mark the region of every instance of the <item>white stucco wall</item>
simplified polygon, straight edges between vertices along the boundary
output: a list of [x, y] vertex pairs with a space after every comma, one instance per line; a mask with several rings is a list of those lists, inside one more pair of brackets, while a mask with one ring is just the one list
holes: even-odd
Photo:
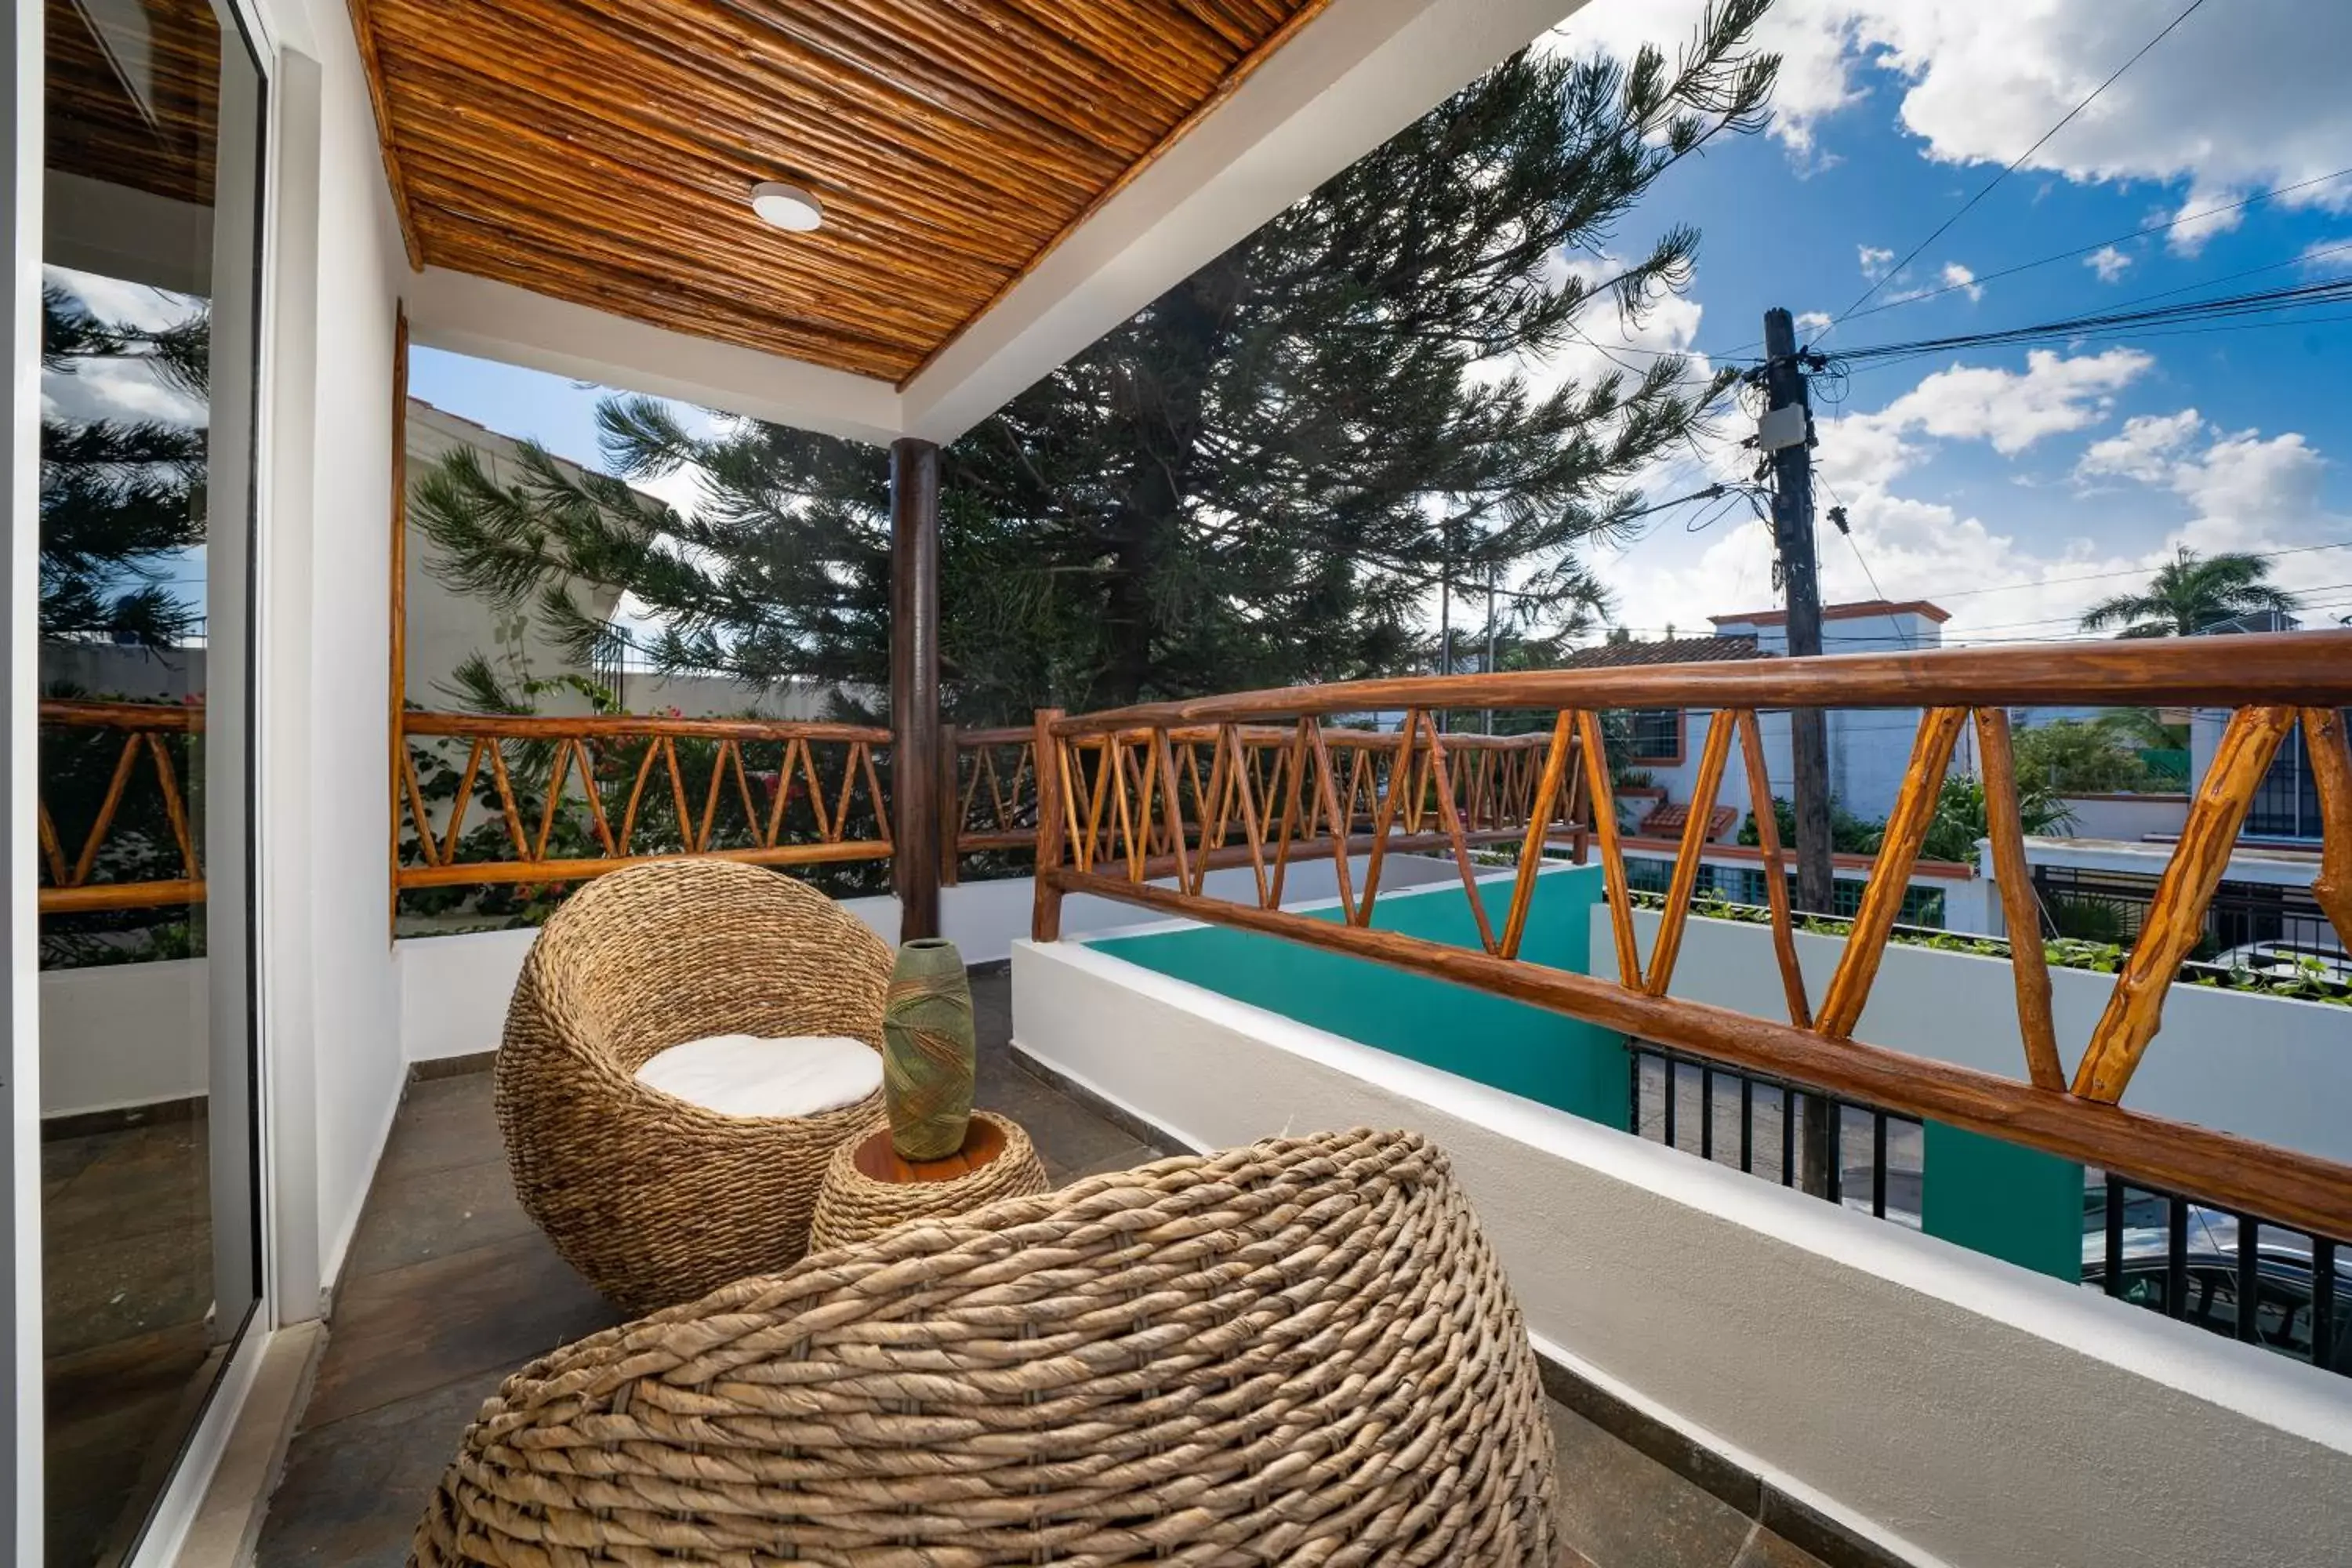
[[[2125, 1099], [2134, 1108], [2347, 1163], [2352, 1154], [2352, 1008], [2176, 984], [2167, 998], [2160, 1032], [2137, 1069]], [[1897, 943], [1889, 945], [1855, 1037], [1901, 1051], [2021, 1079], [2026, 1071], [2008, 961]], [[1690, 921], [1669, 994], [1764, 1017], [1787, 1017], [1769, 928], [1701, 918]], [[2071, 1073], [2111, 992], [2114, 976], [2057, 967], [2052, 971], [2053, 1022], [2063, 1063]], [[1843, 939], [1800, 933], [1795, 938], [1810, 995], [1819, 1004], [1845, 945]], [[1650, 952], [1660, 916], [1635, 912], [1641, 951]], [[1606, 909], [1593, 911], [1595, 951], [1607, 951]]]
[[205, 960], [193, 959], [43, 972], [40, 976], [40, 1110], [44, 1118], [97, 1110], [121, 1109], [201, 1096], [206, 1093], [209, 1048], [209, 965]]
[[2063, 803], [2074, 819], [2063, 831], [2083, 838], [2135, 841], [2159, 836], [2177, 836], [2185, 825], [2189, 796], [2181, 795], [2065, 796]]
[[[536, 932], [534, 929], [405, 939], [396, 943], [404, 1058], [416, 1062], [478, 1054], [497, 1049], [509, 1000]], [[1034, 883], [1021, 878], [964, 884], [941, 891], [941, 927], [969, 963], [1003, 962], [1030, 931]], [[1065, 900], [1062, 929], [1074, 940], [1156, 921], [1157, 912], [1113, 900], [1080, 895]], [[1286, 908], [1323, 902], [1336, 897], [1336, 879], [1328, 862], [1294, 864], [1285, 882]], [[1401, 855], [1384, 860], [1382, 886], [1391, 890], [1454, 879], [1459, 875], [1450, 862]], [[894, 947], [899, 937], [899, 906], [895, 895], [850, 900], [845, 906]], [[1254, 872], [1244, 867], [1212, 872], [1205, 883], [1210, 897], [1255, 899]], [[1353, 861], [1360, 887], [1364, 860]]]
[[[457, 707], [456, 669], [477, 652], [488, 659], [510, 689], [519, 692], [525, 680], [563, 674], [573, 666], [543, 635], [532, 598], [511, 609], [501, 609], [484, 595], [459, 594], [444, 584], [437, 571], [441, 554], [421, 526], [410, 520], [406, 546], [407, 689], [410, 700], [429, 710]], [[406, 416], [407, 476], [412, 486], [441, 458], [460, 447], [477, 450], [494, 480], [511, 485], [521, 479], [514, 439], [413, 397]], [[599, 618], [610, 616], [619, 591], [570, 578], [566, 584], [586, 613]], [[551, 692], [539, 701], [541, 710], [552, 713], [587, 712], [589, 702], [575, 693]], [[583, 471], [578, 464], [558, 458], [559, 468], [575, 478]]]
[[395, 300], [408, 273], [384, 179], [370, 99], [343, 6], [317, 0], [289, 14], [276, 100], [278, 159], [266, 509], [261, 552], [263, 783], [267, 1073], [273, 1149], [272, 1241], [279, 1321], [313, 1317], [340, 1264], [395, 1108], [404, 1073], [387, 891], [390, 473]]
[[1021, 943], [1013, 953], [1014, 1039], [1043, 1062], [1201, 1147], [1223, 1147], [1280, 1133], [1372, 1125], [1416, 1129], [1447, 1150], [1538, 1341], [1652, 1413], [1912, 1560], [1972, 1568], [2147, 1568], [2336, 1562], [2352, 1532], [2352, 1407], [2336, 1378], [2069, 1286], [1241, 1005], [1074, 943]]

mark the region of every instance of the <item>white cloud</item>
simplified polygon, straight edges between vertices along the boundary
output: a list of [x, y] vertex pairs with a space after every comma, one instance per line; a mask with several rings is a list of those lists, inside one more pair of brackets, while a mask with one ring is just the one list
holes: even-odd
[[1828, 312], [1817, 310], [1801, 312], [1795, 317], [1794, 324], [1799, 333], [1809, 338], [1825, 331], [1833, 324], [1833, 320]]
[[1948, 290], [1964, 290], [1972, 303], [1980, 300], [1985, 291], [1982, 286], [1977, 283], [1974, 271], [1958, 262], [1947, 262], [1942, 268], [1940, 275], [1944, 289]]
[[1860, 268], [1865, 278], [1875, 280], [1884, 276], [1886, 268], [1895, 259], [1895, 253], [1893, 249], [1860, 245], [1857, 249]]
[[2306, 276], [2331, 279], [2352, 274], [2352, 238], [2340, 237], [2312, 242], [2298, 256], [2299, 268]]
[[2093, 269], [2102, 283], [2115, 283], [2133, 264], [2133, 258], [2112, 245], [2105, 245], [2084, 258], [2084, 264]]
[[[1638, 321], [1627, 321], [1605, 297], [1596, 298], [1580, 312], [1576, 324], [1580, 335], [1541, 361], [1524, 357], [1486, 367], [1496, 376], [1516, 370], [1538, 395], [1547, 395], [1570, 382], [1587, 384], [1611, 374], [1628, 380], [1644, 372], [1659, 354], [1689, 354], [1699, 332], [1704, 308], [1692, 299], [1663, 290], [1652, 290]], [[1555, 286], [1571, 277], [1594, 287], [1620, 276], [1628, 265], [1621, 257], [1558, 255], [1551, 270]], [[1712, 372], [1705, 356], [1691, 355], [1691, 378], [1702, 381]]]
[[[44, 370], [41, 380], [43, 416], [50, 419], [147, 421], [198, 427], [207, 423], [206, 401], [172, 384], [138, 359], [97, 359], [79, 361], [70, 372]], [[79, 299], [99, 321], [149, 332], [180, 325], [203, 311], [202, 300], [153, 288], [57, 267], [44, 267], [44, 282]]]
[[[2013, 456], [2049, 436], [2086, 428], [2107, 416], [2114, 394], [2137, 379], [2154, 362], [2137, 349], [2118, 348], [2068, 358], [2053, 350], [2032, 350], [2022, 373], [1989, 366], [1956, 365], [1932, 374], [1882, 410], [1842, 420], [1823, 436], [1820, 459], [1828, 468], [1852, 462], [1856, 484], [1883, 483], [1908, 464], [1914, 455], [1900, 438], [1911, 431], [1948, 440], [1984, 440], [2003, 456]], [[1833, 447], [1852, 446], [1859, 459], [1833, 456]]]
[[[1825, 494], [1846, 506], [1853, 543], [1824, 528], [1820, 535], [1824, 595], [1835, 601], [1873, 596], [1870, 576], [1890, 595], [1933, 598], [1959, 585], [2003, 588], [1980, 607], [1955, 614], [1955, 635], [1973, 617], [1979, 624], [2074, 613], [2095, 596], [2044, 579], [2137, 567], [2137, 557], [2032, 527], [2004, 532], [1945, 503], [1895, 493], [1895, 481], [1928, 456], [1932, 440], [1983, 442], [2011, 457], [2054, 436], [2089, 428], [2107, 417], [2115, 395], [2145, 374], [2153, 362], [2135, 350], [2071, 356], [2036, 350], [2021, 371], [1958, 365], [1934, 372], [1880, 410], [1821, 420], [1816, 464]], [[1702, 615], [1757, 607], [1769, 600], [1770, 552], [1769, 530], [1733, 512], [1701, 549], [1687, 546], [1671, 516], [1636, 547], [1593, 563], [1618, 596], [1620, 619], [1631, 626], [1695, 626]], [[2183, 411], [2177, 437], [2166, 442], [2154, 421], [2127, 423], [2126, 433], [2158, 455], [2187, 443], [2202, 428], [2194, 411]], [[2217, 487], [2253, 488], [2256, 475], [2279, 468], [2277, 453], [2267, 470], [2254, 454], [2225, 460], [2210, 482]], [[1748, 455], [1734, 448], [1714, 477], [1738, 479]], [[1677, 477], [1647, 489], [1661, 496], [1696, 487]], [[2169, 482], [2173, 469], [2163, 466], [2156, 476]]]
[[[1814, 148], [1812, 130], [1819, 121], [1863, 95], [1853, 83], [1845, 57], [1853, 46], [1852, 26], [1843, 6], [1810, 0], [1780, 0], [1762, 17], [1752, 40], [1759, 51], [1778, 53], [1783, 59], [1775, 94], [1775, 133], [1790, 150], [1801, 173], [1836, 161]], [[1692, 35], [1706, 0], [1592, 0], [1538, 41], [1540, 47], [1588, 53], [1597, 47], [1627, 60], [1644, 44], [1657, 45], [1671, 61]]]
[[[2029, 0], [2000, 8], [2000, 26], [1988, 26], [1982, 0], [1780, 0], [1758, 30], [1756, 43], [1783, 58], [1773, 132], [1796, 153], [1813, 159], [1822, 121], [1863, 97], [1870, 62], [1900, 78], [1899, 121], [1937, 163], [1999, 167], [2018, 157], [2181, 11], [2180, 0]], [[2077, 181], [2188, 182], [2177, 213], [2198, 213], [2263, 189], [2315, 179], [2340, 168], [2352, 140], [2352, 96], [2341, 91], [2342, 63], [2352, 57], [2352, 6], [2340, 0], [2267, 0], [2256, 5], [2204, 7], [2139, 59], [2022, 165]], [[1561, 28], [1572, 47], [1599, 43], [1624, 56], [1646, 39], [1671, 49], [1691, 35], [1702, 0], [1594, 0]], [[2352, 210], [2352, 178], [2283, 195], [2284, 203]], [[2241, 221], [2235, 211], [2215, 214], [2170, 232], [2171, 244], [2186, 252]]]
[[692, 518], [709, 498], [703, 469], [698, 465], [687, 465], [663, 475], [629, 480], [632, 488], [666, 503], [683, 517]]
[[2077, 476], [2116, 478], [2169, 491], [2189, 505], [2193, 516], [2167, 543], [2186, 542], [2202, 551], [2251, 549], [2303, 536], [2323, 513], [2321, 502], [2325, 460], [2299, 431], [2265, 437], [2256, 431], [2222, 432], [2197, 447], [2210, 428], [2197, 409], [2188, 408], [2168, 416], [2141, 416], [2126, 420], [2118, 435], [2091, 443], [2077, 464]]
[[2113, 476], [2146, 482], [2158, 482], [2169, 473], [2176, 455], [2184, 445], [2201, 431], [2204, 422], [2196, 408], [2187, 408], [2170, 416], [2139, 416], [2126, 419], [2119, 435], [2092, 443], [2078, 461], [2076, 473], [2084, 478]]
[[79, 299], [98, 321], [140, 331], [160, 331], [191, 321], [205, 309], [203, 300], [158, 288], [47, 264], [43, 269], [44, 285], [56, 287]]
[[2301, 433], [2290, 432], [2266, 439], [2252, 430], [2220, 437], [2202, 453], [2181, 462], [2170, 475], [2170, 487], [2197, 509], [2196, 532], [2202, 549], [2246, 548], [2299, 530], [2319, 515], [2323, 460]]

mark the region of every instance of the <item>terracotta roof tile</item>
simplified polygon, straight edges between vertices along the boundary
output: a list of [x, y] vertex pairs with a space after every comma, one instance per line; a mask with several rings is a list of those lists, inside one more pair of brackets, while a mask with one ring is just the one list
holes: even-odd
[[1771, 657], [1761, 653], [1752, 634], [1601, 644], [1569, 652], [1552, 668], [1572, 669], [1697, 662]]
[[[1643, 837], [1679, 839], [1689, 818], [1688, 804], [1662, 804], [1653, 809], [1641, 820], [1637, 832]], [[1717, 805], [1710, 814], [1707, 842], [1718, 841], [1738, 819], [1739, 814], [1734, 807]]]

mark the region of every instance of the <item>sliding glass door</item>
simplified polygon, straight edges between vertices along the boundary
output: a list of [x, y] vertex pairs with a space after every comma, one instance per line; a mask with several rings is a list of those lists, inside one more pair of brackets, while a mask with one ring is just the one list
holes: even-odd
[[231, 8], [200, 0], [45, 0], [45, 141], [38, 558], [40, 1146], [47, 1562], [73, 1566], [130, 1560], [258, 1298], [252, 944], [252, 531], [264, 73]]

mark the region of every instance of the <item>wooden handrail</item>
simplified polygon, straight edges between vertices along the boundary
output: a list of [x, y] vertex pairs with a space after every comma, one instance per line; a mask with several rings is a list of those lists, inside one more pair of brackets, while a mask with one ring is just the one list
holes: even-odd
[[[2138, 1183], [2194, 1194], [2334, 1237], [2352, 1237], [2352, 1167], [2123, 1110], [2119, 1101], [2159, 1028], [2165, 998], [2198, 934], [2258, 784], [2287, 734], [2302, 730], [2322, 799], [2324, 909], [2352, 947], [2352, 763], [2338, 710], [2352, 701], [2352, 632], [2089, 644], [1351, 683], [1165, 703], [1076, 717], [1040, 714], [1030, 748], [1058, 784], [1059, 829], [1041, 845], [1034, 933], [1053, 940], [1064, 895], [1080, 891], [1328, 948], [1516, 997], [1724, 1063], [2097, 1163]], [[2010, 1077], [1917, 1058], [1857, 1039], [1893, 931], [1960, 734], [1973, 727], [1981, 744], [1994, 855], [2012, 881], [2023, 861], [2006, 708], [2034, 703], [2191, 702], [2232, 710], [2225, 739], [2070, 1085], [2061, 1079], [2038, 942], [2016, 963], [2021, 1075]], [[1736, 742], [1757, 810], [1768, 811], [1757, 703], [1922, 710], [1910, 763], [1838, 965], [1816, 1014], [1797, 965], [1793, 915], [1784, 896], [1768, 900], [1789, 1018], [1768, 1021], [1680, 1000], [1669, 994], [1675, 956], [1708, 855], [1703, 818]], [[1554, 736], [1580, 751], [1613, 936], [1614, 976], [1565, 973], [1517, 958], [1517, 940], [1563, 768], [1538, 752], [1481, 755], [1427, 722], [1434, 709], [1490, 706], [1555, 712]], [[1600, 710], [1637, 705], [1713, 710], [1691, 826], [1676, 845], [1664, 914], [1645, 968], [1601, 739]], [[1463, 949], [1373, 928], [1382, 856], [1410, 844], [1451, 851], [1478, 923], [1478, 947]], [[1503, 929], [1489, 924], [1470, 848], [1497, 837], [1465, 799], [1521, 802], [1537, 822], [1520, 855]], [[1314, 837], [1318, 801], [1331, 832], [1314, 849], [1335, 857], [1346, 919], [1311, 921], [1282, 910], [1278, 869]], [[1207, 727], [1218, 769], [1210, 785], [1173, 788], [1174, 769], [1137, 767]], [[1321, 719], [1378, 709], [1403, 710], [1400, 731], [1335, 761], [1347, 745]], [[1200, 878], [1208, 852], [1257, 868], [1257, 897], [1213, 897]], [[1352, 854], [1369, 858], [1363, 888], [1351, 896], [1345, 868]], [[1785, 847], [1770, 840], [1750, 853], [1773, 875]], [[1251, 759], [1278, 748], [1286, 774]], [[1246, 856], [1226, 846], [1238, 822]]]
[[2352, 1167], [2205, 1128], [1856, 1041], [1828, 1041], [1814, 1031], [1700, 1003], [1660, 997], [1601, 978], [1278, 910], [1212, 903], [1167, 888], [1062, 868], [1040, 876], [1056, 894], [1087, 893], [1133, 903], [1167, 914], [1254, 931], [1503, 995], [1706, 1058], [1727, 1067], [1790, 1079], [1845, 1098], [2038, 1148], [2167, 1190], [2190, 1194], [2325, 1236], [2342, 1237], [2352, 1228]]
[[1643, 708], [1837, 708], [2008, 707], [2094, 703], [2103, 706], [2200, 706], [2291, 705], [2333, 709], [2352, 701], [2352, 632], [2334, 630], [2170, 639], [2140, 639], [1916, 651], [1354, 681], [1142, 705], [1057, 720], [1053, 733], [1065, 738], [1110, 731], [1412, 709], [1603, 710]]
[[[45, 915], [183, 906], [205, 901], [205, 886], [197, 841], [167, 736], [202, 734], [206, 725], [201, 705], [50, 700], [38, 703], [37, 722], [43, 727], [111, 731], [123, 737], [108, 785], [81, 842], [68, 852], [46, 795], [37, 802], [37, 863], [44, 880], [37, 894], [37, 910]], [[178, 862], [178, 876], [107, 882], [97, 879], [101, 853], [110, 840], [133, 786], [153, 789]]]
[[[394, 807], [404, 860], [394, 867], [394, 886], [403, 890], [489, 885], [540, 886], [581, 880], [646, 861], [701, 856], [775, 866], [810, 866], [887, 858], [893, 852], [889, 806], [876, 754], [891, 741], [887, 728], [826, 722], [616, 714], [576, 717], [411, 712], [402, 715]], [[455, 795], [437, 815], [418, 772], [415, 742], [465, 742]], [[465, 830], [478, 795], [483, 795], [501, 853], [469, 847]], [[679, 742], [709, 745], [708, 771], [689, 784]], [[568, 853], [555, 831], [560, 821], [602, 853]], [[642, 829], [647, 816], [667, 815], [667, 835], [650, 844]], [[544, 774], [518, 782], [516, 763], [543, 757]], [[615, 750], [627, 754], [610, 786], [597, 762], [614, 760]], [[509, 746], [535, 748], [509, 760]], [[775, 748], [755, 759], [751, 746]]]
[[37, 705], [37, 724], [67, 727], [111, 729], [142, 732], [201, 732], [205, 727], [205, 710], [200, 705], [97, 701], [72, 700], [43, 700]]
[[404, 730], [408, 735], [515, 740], [542, 740], [659, 737], [687, 739], [751, 741], [791, 740], [863, 742], [871, 745], [887, 745], [892, 737], [887, 728], [816, 721], [751, 720], [618, 714], [582, 716], [509, 715], [414, 711], [404, 715]]

